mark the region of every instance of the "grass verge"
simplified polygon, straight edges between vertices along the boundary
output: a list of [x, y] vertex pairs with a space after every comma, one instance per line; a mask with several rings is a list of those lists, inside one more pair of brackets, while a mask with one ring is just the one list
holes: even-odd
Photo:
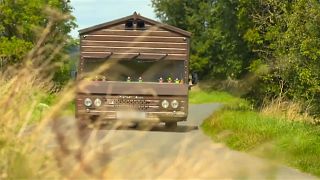
[[[287, 121], [282, 118], [278, 118], [274, 115], [272, 116], [268, 116], [259, 112], [253, 111], [245, 100], [234, 97], [225, 93], [207, 92], [195, 92], [190, 98], [201, 97], [196, 100], [192, 100], [191, 102], [200, 102], [201, 98], [203, 103], [212, 100], [211, 102], [217, 102], [224, 101], [225, 107], [216, 112], [202, 124], [202, 128], [206, 134], [213, 138], [214, 141], [225, 143], [229, 147], [236, 150], [243, 151], [262, 157], [271, 159], [299, 169], [305, 172], [320, 176], [320, 127], [308, 123]], [[212, 96], [218, 96], [223, 95], [220, 97], [209, 97]]]
[[191, 89], [193, 90], [189, 92], [189, 103], [194, 104], [209, 103], [216, 102], [214, 103], [232, 104], [236, 104], [240, 102], [244, 102], [242, 99], [234, 97], [228, 93], [220, 91], [209, 91], [211, 90], [206, 91], [198, 89]]
[[[34, 97], [35, 96], [39, 98], [38, 102], [39, 102], [33, 110], [32, 115], [31, 121], [30, 122], [31, 124], [38, 123], [40, 122], [44, 115], [50, 111], [50, 109], [53, 105], [57, 103], [59, 94], [57, 93], [52, 93], [44, 92], [38, 91], [40, 92], [35, 93]], [[59, 113], [63, 116], [74, 116], [75, 109], [75, 105], [73, 101], [69, 103], [66, 108], [65, 108]]]

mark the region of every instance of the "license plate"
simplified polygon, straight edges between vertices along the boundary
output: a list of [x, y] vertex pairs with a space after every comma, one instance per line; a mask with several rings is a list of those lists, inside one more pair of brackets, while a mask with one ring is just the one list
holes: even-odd
[[144, 119], [146, 118], [146, 114], [145, 112], [131, 111], [128, 111], [124, 112], [117, 112], [117, 119], [130, 119], [139, 120]]

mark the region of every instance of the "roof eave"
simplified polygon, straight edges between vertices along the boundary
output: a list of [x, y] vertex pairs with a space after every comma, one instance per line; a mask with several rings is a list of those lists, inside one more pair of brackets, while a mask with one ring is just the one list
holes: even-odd
[[155, 25], [159, 27], [165, 28], [166, 29], [180, 34], [185, 36], [190, 37], [191, 35], [191, 33], [187, 31], [181, 29], [167, 24], [158, 22], [158, 21], [153, 20], [139, 15], [139, 18], [145, 21], [150, 23], [151, 24]]
[[118, 24], [129, 19], [133, 18], [133, 15], [129, 15], [131, 16], [128, 16], [118, 19], [108, 22], [99, 24], [97, 25], [82, 29], [78, 31], [80, 35], [94, 31], [102, 28]]
[[100, 24], [90, 27], [79, 30], [79, 35], [81, 35], [97, 30], [110, 26], [114, 25], [119, 24], [127, 20], [135, 18], [141, 19], [149, 23], [162, 28], [172, 31], [185, 36], [190, 37], [191, 35], [191, 33], [187, 31], [181, 29], [167, 24], [161, 23], [157, 21], [141, 16], [141, 15], [134, 14], [129, 16], [128, 16], [118, 19], [108, 22]]

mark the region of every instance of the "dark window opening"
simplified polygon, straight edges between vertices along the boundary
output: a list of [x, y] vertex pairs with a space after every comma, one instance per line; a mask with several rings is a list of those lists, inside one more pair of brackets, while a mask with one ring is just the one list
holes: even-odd
[[142, 29], [146, 28], [145, 27], [145, 22], [142, 20], [138, 20], [137, 23], [137, 28]]
[[125, 28], [128, 29], [133, 29], [134, 24], [133, 20], [128, 20], [125, 24]]

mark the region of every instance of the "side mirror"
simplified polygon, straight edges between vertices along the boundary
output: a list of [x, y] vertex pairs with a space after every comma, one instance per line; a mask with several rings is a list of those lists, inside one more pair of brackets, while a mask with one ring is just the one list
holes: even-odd
[[71, 78], [74, 80], [76, 80], [77, 76], [77, 71], [73, 71], [75, 70], [71, 71]]
[[197, 73], [193, 72], [189, 75], [189, 89], [190, 91], [191, 87], [196, 86], [194, 85], [198, 84], [198, 80], [199, 81]]
[[198, 78], [198, 74], [194, 72], [192, 72], [192, 85], [194, 85], [198, 84], [199, 79]]

